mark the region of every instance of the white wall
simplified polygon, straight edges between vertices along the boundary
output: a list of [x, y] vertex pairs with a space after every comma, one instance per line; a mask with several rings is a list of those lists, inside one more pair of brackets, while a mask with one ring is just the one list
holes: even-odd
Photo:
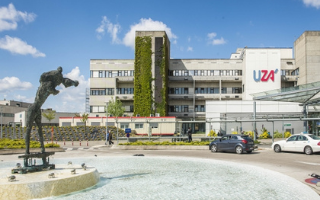
[[[292, 49], [246, 49], [244, 61], [243, 76], [243, 83], [246, 87], [242, 96], [244, 100], [252, 100], [253, 98], [251, 94], [272, 90], [279, 89], [281, 88], [281, 58], [283, 57], [287, 58], [291, 56], [292, 58]], [[270, 76], [267, 81], [262, 80], [268, 77], [272, 70], [274, 73], [274, 79], [273, 81]], [[262, 70], [267, 70], [265, 78]], [[253, 75], [255, 71], [255, 76]]]

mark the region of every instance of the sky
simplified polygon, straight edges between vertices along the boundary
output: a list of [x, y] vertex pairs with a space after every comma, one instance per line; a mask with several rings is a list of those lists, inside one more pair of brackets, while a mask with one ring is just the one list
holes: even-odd
[[58, 85], [59, 95], [49, 96], [42, 109], [51, 108], [59, 112], [85, 112], [85, 89], [89, 88], [90, 78], [90, 59], [134, 59], [134, 34], [136, 30], [165, 30], [171, 43], [171, 58], [180, 59], [212, 59], [227, 58], [239, 48], [248, 47], [292, 47], [295, 40], [305, 31], [320, 30], [320, 0], [199, 0], [163, 0], [159, 1], [149, 0], [44, 0], [0, 0], [0, 100], [12, 100], [33, 103], [39, 83], [39, 79], [42, 73], [62, 67], [64, 76], [79, 81], [79, 86], [66, 88]]

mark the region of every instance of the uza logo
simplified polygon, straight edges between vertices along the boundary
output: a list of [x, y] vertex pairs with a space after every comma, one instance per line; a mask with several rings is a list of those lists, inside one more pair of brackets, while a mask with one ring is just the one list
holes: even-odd
[[[269, 78], [273, 81], [274, 81], [274, 74], [278, 72], [278, 69], [274, 70], [271, 70], [268, 75], [268, 70], [258, 70], [258, 78], [256, 78], [256, 70], [253, 71], [253, 77], [256, 82], [263, 81], [261, 82], [266, 82], [270, 79]], [[262, 74], [262, 79], [261, 76], [261, 72]]]

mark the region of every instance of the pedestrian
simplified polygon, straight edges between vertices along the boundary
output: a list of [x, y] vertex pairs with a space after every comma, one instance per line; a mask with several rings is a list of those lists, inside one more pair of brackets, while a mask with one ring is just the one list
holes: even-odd
[[191, 142], [192, 140], [192, 132], [190, 126], [187, 132], [188, 136], [188, 142]]
[[106, 137], [106, 141], [105, 145], [107, 145], [107, 143], [109, 140], [109, 132], [107, 132]]
[[109, 145], [114, 144], [112, 141], [112, 134], [109, 129], [109, 135], [108, 139], [109, 141]]

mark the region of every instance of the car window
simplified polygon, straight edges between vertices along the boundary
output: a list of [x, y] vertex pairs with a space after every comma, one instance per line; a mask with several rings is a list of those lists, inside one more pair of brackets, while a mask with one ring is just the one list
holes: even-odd
[[225, 136], [220, 139], [224, 140], [227, 140], [228, 138], [229, 137]]
[[300, 135], [300, 137], [299, 135], [297, 140], [300, 141], [307, 141], [308, 139], [304, 136]]
[[237, 140], [238, 139], [237, 136], [232, 136], [231, 139], [233, 140]]
[[320, 140], [320, 137], [313, 135], [308, 135], [309, 137], [315, 140]]
[[289, 137], [287, 141], [296, 141], [297, 137], [298, 136], [291, 136], [290, 139]]

